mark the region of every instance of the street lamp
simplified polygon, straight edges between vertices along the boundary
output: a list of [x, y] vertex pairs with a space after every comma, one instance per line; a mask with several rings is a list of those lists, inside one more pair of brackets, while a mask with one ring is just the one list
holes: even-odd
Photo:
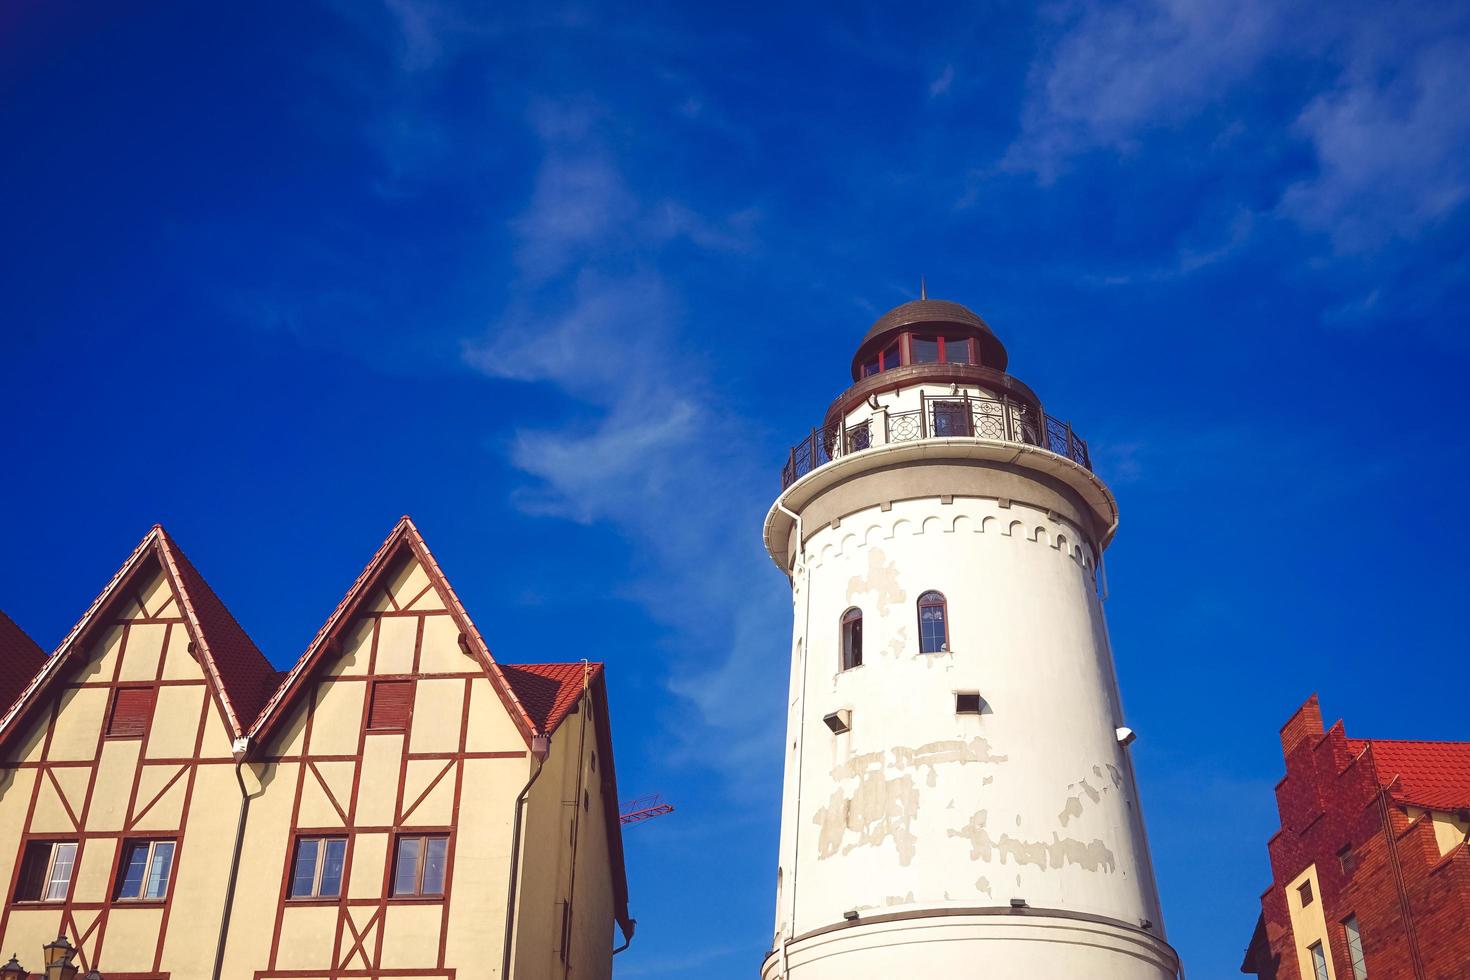
[[30, 975], [19, 962], [14, 953], [7, 964], [0, 968], [0, 980], [25, 980]]
[[43, 947], [45, 970], [45, 980], [75, 980], [79, 968], [72, 963], [72, 956], [76, 951], [63, 934], [58, 935], [57, 939]]

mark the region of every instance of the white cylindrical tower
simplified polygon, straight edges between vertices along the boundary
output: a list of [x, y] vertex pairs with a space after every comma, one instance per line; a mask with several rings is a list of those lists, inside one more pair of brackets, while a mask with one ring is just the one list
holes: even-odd
[[831, 404], [823, 424], [792, 451], [782, 475], [783, 491], [764, 522], [766, 548], [793, 583], [794, 628], [774, 944], [762, 968], [762, 980], [846, 980], [890, 977], [1163, 980], [1177, 976], [1178, 961], [1164, 934], [1097, 582], [1099, 560], [1116, 527], [1116, 503], [1092, 471], [1086, 443], [1045, 411], [1030, 389], [1006, 373], [1006, 349], [981, 318], [959, 304], [924, 299], [897, 307], [874, 323], [852, 361], [853, 384]]

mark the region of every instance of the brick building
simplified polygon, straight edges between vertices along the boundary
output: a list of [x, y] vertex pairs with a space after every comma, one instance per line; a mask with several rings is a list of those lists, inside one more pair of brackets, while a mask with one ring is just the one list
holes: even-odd
[[1273, 882], [1261, 897], [1262, 912], [1240, 969], [1270, 980], [1470, 980], [1470, 746], [1470, 742], [1433, 742], [1349, 738], [1340, 720], [1325, 732], [1315, 694], [1280, 729], [1287, 774], [1275, 788], [1282, 827], [1268, 842]]

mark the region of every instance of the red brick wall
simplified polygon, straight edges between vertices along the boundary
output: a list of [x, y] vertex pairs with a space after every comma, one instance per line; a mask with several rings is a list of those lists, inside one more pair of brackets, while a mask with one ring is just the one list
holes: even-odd
[[[1315, 863], [1321, 901], [1329, 929], [1333, 967], [1338, 980], [1353, 980], [1342, 919], [1357, 915], [1370, 979], [1380, 980], [1470, 980], [1470, 850], [1461, 847], [1442, 858], [1428, 817], [1411, 822], [1402, 807], [1390, 799], [1384, 809], [1370, 746], [1355, 754], [1340, 721], [1324, 733], [1314, 695], [1281, 730], [1287, 774], [1276, 790], [1282, 829], [1268, 842], [1274, 884], [1261, 899], [1269, 946], [1277, 959], [1279, 980], [1312, 980], [1300, 977], [1295, 940], [1291, 933], [1285, 886]], [[1412, 952], [1416, 944], [1423, 973], [1416, 973]], [[1351, 848], [1346, 868], [1339, 855], [1345, 845]], [[1395, 854], [1399, 868], [1397, 881], [1391, 859]], [[1401, 890], [1410, 908], [1407, 920]]]

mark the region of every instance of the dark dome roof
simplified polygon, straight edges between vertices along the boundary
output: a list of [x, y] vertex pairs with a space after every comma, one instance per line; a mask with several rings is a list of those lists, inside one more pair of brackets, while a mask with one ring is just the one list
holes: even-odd
[[1007, 363], [1005, 348], [989, 326], [980, 316], [961, 304], [942, 300], [930, 300], [926, 298], [904, 303], [886, 312], [873, 323], [860, 344], [854, 360], [854, 377], [858, 377], [858, 367], [863, 359], [884, 343], [887, 337], [907, 328], [928, 326], [940, 330], [946, 327], [960, 327], [963, 333], [977, 337], [981, 341], [982, 357], [987, 366], [1004, 371]]

